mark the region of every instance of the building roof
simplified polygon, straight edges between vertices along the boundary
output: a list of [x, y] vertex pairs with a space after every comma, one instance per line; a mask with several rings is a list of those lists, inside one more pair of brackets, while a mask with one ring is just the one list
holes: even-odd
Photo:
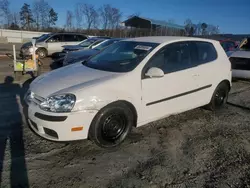
[[189, 40], [190, 41], [202, 41], [215, 42], [215, 40], [199, 38], [192, 37], [188, 37], [172, 36], [148, 36], [150, 37], [145, 37], [131, 38], [124, 40], [126, 41], [130, 41], [145, 42], [162, 43], [177, 41], [185, 41]]
[[184, 30], [185, 28], [186, 27], [176, 24], [170, 23], [165, 21], [157, 20], [149, 18], [134, 16], [122, 22], [126, 25], [125, 26], [137, 27], [142, 28], [151, 28], [151, 25], [159, 26], [164, 27], [172, 28], [176, 29], [180, 29]]

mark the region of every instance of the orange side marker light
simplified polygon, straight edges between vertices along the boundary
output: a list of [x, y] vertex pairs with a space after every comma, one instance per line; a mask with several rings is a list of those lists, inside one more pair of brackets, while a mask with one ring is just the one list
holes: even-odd
[[71, 129], [71, 132], [80, 131], [84, 130], [83, 129], [83, 127], [75, 127]]

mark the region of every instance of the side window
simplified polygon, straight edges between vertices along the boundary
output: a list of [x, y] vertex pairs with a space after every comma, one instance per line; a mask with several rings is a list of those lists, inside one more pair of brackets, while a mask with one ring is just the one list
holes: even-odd
[[213, 45], [214, 44], [212, 44], [208, 42], [200, 42], [199, 41], [195, 42], [195, 43], [197, 47], [198, 53], [198, 64], [202, 64], [207, 63], [213, 61], [217, 59], [217, 53]]
[[188, 42], [180, 42], [176, 43], [173, 43], [166, 46], [159, 50], [149, 61], [144, 68], [142, 72], [143, 75], [149, 68], [154, 67], [160, 68], [163, 70], [165, 74], [173, 72], [179, 71], [190, 68], [194, 66], [196, 66], [191, 60], [190, 47]]
[[78, 41], [82, 41], [86, 39], [87, 39], [87, 37], [83, 35], [77, 35]]
[[73, 34], [65, 34], [64, 37], [64, 41], [67, 42], [74, 42], [78, 41], [78, 36]]
[[51, 37], [48, 41], [49, 43], [58, 42], [62, 42], [62, 35], [55, 35]]
[[163, 69], [164, 73], [169, 73], [178, 71], [193, 67], [190, 53], [190, 47], [188, 42], [180, 42], [178, 43], [174, 43], [167, 46], [164, 51], [164, 67]]
[[145, 73], [148, 69], [152, 67], [156, 67], [162, 69], [163, 71], [164, 67], [164, 49], [159, 50], [155, 55], [154, 53], [154, 55], [145, 66], [143, 69], [144, 69], [143, 72]]

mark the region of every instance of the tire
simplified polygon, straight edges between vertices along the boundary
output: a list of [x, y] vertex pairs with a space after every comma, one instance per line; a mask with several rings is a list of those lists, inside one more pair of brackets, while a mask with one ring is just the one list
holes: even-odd
[[121, 102], [115, 102], [105, 107], [99, 111], [93, 120], [90, 127], [89, 132], [89, 138], [97, 145], [104, 148], [112, 148], [117, 146], [121, 144], [125, 139], [130, 132], [135, 122], [135, 116], [132, 111], [125, 103]]
[[218, 85], [213, 94], [212, 98], [210, 102], [207, 106], [207, 110], [208, 109], [212, 111], [215, 111], [221, 109], [226, 103], [228, 98], [229, 90], [230, 89], [226, 83], [222, 83]]
[[46, 56], [47, 58], [47, 50], [43, 48], [39, 48], [36, 52], [36, 53], [39, 57], [41, 59], [45, 58]]

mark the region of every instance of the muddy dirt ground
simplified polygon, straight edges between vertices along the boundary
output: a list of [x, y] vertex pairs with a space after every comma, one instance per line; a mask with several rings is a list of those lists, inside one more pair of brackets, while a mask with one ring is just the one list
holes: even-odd
[[218, 112], [214, 113], [200, 108], [164, 119], [133, 130], [128, 139], [118, 148], [110, 150], [100, 149], [88, 140], [69, 143], [56, 143], [44, 140], [37, 136], [28, 128], [23, 116], [21, 98], [25, 89], [22, 85], [14, 82], [8, 85], [0, 83], [0, 170], [1, 182], [0, 187], [26, 187], [43, 188], [47, 187], [56, 188], [90, 188], [108, 187], [112, 188], [123, 187], [135, 188], [139, 187], [146, 188], [179, 188], [194, 187], [201, 188], [228, 187], [237, 188], [250, 187], [250, 83], [245, 81], [233, 82], [233, 86], [228, 102], [246, 107], [242, 108], [229, 104]]

